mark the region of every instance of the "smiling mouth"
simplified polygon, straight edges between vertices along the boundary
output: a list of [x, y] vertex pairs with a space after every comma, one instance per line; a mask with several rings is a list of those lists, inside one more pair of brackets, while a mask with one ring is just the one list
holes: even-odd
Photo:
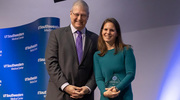
[[108, 38], [111, 38], [113, 36], [108, 36], [110, 35], [104, 37]]
[[78, 24], [82, 24], [82, 22], [75, 22]]
[[110, 40], [112, 38], [110, 37], [105, 37], [104, 39]]

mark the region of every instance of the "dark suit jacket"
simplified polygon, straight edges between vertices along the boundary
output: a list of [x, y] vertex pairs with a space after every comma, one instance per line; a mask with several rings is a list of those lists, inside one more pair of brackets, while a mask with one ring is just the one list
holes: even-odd
[[61, 90], [61, 86], [66, 82], [67, 82], [71, 85], [80, 86], [78, 87], [84, 86], [88, 86], [92, 91], [92, 93], [90, 94], [85, 95], [84, 98], [78, 100], [93, 100], [94, 98], [94, 92], [93, 92], [96, 87], [96, 84], [93, 71], [93, 55], [96, 50], [97, 52], [97, 41], [98, 35], [87, 30], [86, 31], [86, 35], [84, 51], [82, 62], [79, 65], [78, 60], [78, 58], [76, 50], [76, 48], [73, 36], [71, 30], [70, 26], [62, 28], [61, 28], [54, 30], [50, 33], [50, 35], [46, 51], [45, 57], [47, 70], [50, 77], [48, 85], [47, 92], [46, 100], [72, 100], [69, 95], [65, 92]]

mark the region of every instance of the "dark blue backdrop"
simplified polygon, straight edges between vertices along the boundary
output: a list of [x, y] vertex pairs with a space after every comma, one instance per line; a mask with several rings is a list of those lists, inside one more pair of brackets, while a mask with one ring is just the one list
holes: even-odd
[[46, 45], [48, 40], [49, 32], [54, 29], [60, 27], [60, 20], [59, 18], [49, 17], [45, 17], [37, 20], [29, 24], [11, 28], [0, 29], [0, 100], [22, 100], [20, 99], [29, 100], [44, 100], [46, 95], [46, 90], [49, 77], [46, 70], [45, 63], [45, 53]]

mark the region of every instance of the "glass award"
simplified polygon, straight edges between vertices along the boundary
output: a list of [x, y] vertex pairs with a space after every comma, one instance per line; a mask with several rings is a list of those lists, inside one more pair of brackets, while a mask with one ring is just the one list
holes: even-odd
[[117, 74], [114, 74], [112, 78], [111, 77], [111, 81], [110, 79], [109, 81], [105, 83], [105, 87], [108, 88], [118, 85], [120, 83], [120, 79], [119, 79]]

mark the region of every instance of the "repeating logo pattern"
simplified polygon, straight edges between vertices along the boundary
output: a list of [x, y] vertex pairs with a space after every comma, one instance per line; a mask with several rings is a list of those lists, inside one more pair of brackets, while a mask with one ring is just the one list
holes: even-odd
[[10, 28], [0, 29], [0, 100], [45, 100], [46, 94], [46, 90], [48, 82], [49, 77], [46, 70], [45, 63], [45, 51], [50, 31], [54, 29], [59, 28], [60, 24], [60, 20], [59, 18], [51, 17], [45, 17], [37, 20], [31, 23], [24, 25], [16, 27]]

